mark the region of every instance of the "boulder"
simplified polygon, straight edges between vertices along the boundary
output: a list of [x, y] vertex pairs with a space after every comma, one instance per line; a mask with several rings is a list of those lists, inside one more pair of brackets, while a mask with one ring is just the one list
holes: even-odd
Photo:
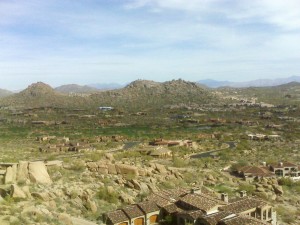
[[89, 199], [88, 198], [85, 204], [85, 207], [93, 213], [96, 213], [97, 211], [97, 206], [95, 202]]
[[206, 179], [209, 181], [215, 181], [215, 178], [210, 174], [208, 175], [207, 175]]
[[45, 184], [51, 184], [52, 182], [52, 181], [47, 171], [47, 169], [44, 163], [42, 162], [30, 162], [29, 165], [29, 177], [31, 181], [31, 182]]
[[5, 184], [14, 183], [16, 182], [17, 172], [17, 164], [15, 164], [11, 166], [6, 169], [5, 179], [4, 182]]
[[94, 172], [98, 171], [98, 164], [95, 162], [90, 162], [86, 163], [87, 168], [92, 172]]
[[30, 191], [29, 186], [24, 186], [21, 188], [22, 190], [25, 194], [28, 199], [29, 197], [30, 199], [31, 195]]
[[27, 179], [29, 179], [28, 170], [28, 162], [26, 161], [20, 161], [17, 168], [17, 182], [22, 182], [22, 183], [26, 182]]
[[262, 187], [257, 187], [256, 190], [258, 192], [265, 192], [265, 189]]
[[129, 165], [123, 164], [117, 164], [115, 165], [117, 173], [122, 175], [131, 174], [136, 176], [140, 175], [138, 173], [138, 171], [137, 167]]
[[164, 165], [158, 164], [156, 163], [155, 165], [155, 169], [161, 174], [167, 174], [167, 171]]
[[23, 192], [21, 188], [14, 184], [12, 185], [11, 186], [11, 194], [10, 194], [12, 198], [20, 198], [25, 199], [27, 197], [25, 193]]
[[109, 153], [106, 153], [105, 156], [105, 158], [109, 160], [109, 161], [113, 161], [114, 159], [114, 158], [113, 154]]
[[139, 182], [137, 180], [133, 179], [131, 181], [132, 185], [133, 183], [134, 189], [139, 190], [141, 190], [141, 186]]
[[138, 170], [139, 175], [144, 177], [145, 176], [147, 175], [147, 170], [141, 168], [141, 169]]
[[273, 185], [273, 189], [275, 193], [279, 195], [283, 195], [284, 192], [283, 191], [282, 187], [278, 185]]
[[58, 215], [58, 220], [62, 223], [66, 225], [73, 225], [73, 224], [71, 216], [65, 213], [62, 213]]
[[147, 184], [148, 188], [151, 192], [157, 192], [158, 190], [156, 186], [152, 184]]
[[144, 193], [148, 193], [149, 191], [149, 189], [146, 183], [141, 182], [140, 184], [141, 192]]
[[9, 195], [10, 191], [10, 190], [6, 188], [1, 188], [0, 186], [0, 196], [4, 198], [5, 197]]
[[117, 174], [116, 166], [113, 164], [107, 164], [108, 172], [108, 174]]
[[37, 199], [39, 199], [46, 202], [50, 200], [51, 198], [50, 194], [48, 192], [44, 192], [40, 193], [35, 192], [31, 194], [31, 196]]

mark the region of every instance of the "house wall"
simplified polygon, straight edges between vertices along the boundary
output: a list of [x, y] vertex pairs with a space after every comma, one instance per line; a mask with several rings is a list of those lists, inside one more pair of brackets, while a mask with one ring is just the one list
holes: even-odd
[[127, 225], [129, 225], [130, 224], [129, 219], [128, 221], [124, 221], [120, 223], [114, 224], [115, 225], [122, 225], [127, 223]]
[[156, 211], [154, 212], [148, 213], [146, 214], [146, 218], [145, 223], [146, 221], [145, 225], [150, 225], [150, 223], [151, 225], [154, 224], [159, 224], [157, 223], [152, 223], [152, 224], [150, 222], [150, 217], [154, 215], [155, 215], [159, 216], [157, 217], [160, 218], [159, 213], [160, 215], [160, 211]]
[[144, 225], [145, 225], [146, 218], [144, 217], [146, 216], [139, 216], [141, 217], [132, 218], [130, 219], [130, 223], [128, 224], [134, 225], [135, 220], [142, 218], [143, 218], [144, 222]]
[[196, 221], [194, 219], [187, 215], [178, 215], [177, 218], [177, 225], [194, 225]]

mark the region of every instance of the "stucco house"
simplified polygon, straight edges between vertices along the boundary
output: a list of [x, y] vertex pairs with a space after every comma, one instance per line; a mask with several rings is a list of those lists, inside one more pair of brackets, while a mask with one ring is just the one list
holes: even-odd
[[[277, 225], [276, 213], [271, 205], [258, 198], [247, 196], [246, 192], [241, 192], [240, 197], [233, 199], [229, 199], [227, 194], [222, 194], [219, 198], [205, 189], [200, 189], [189, 191], [180, 190], [164, 191], [153, 193], [147, 198], [152, 200], [136, 204], [134, 204], [104, 215], [104, 222], [108, 225], [146, 225], [159, 224], [159, 221], [171, 220], [171, 225], [235, 225], [239, 224], [252, 225], [265, 225], [269, 224], [273, 225]], [[117, 218], [122, 218], [123, 221], [111, 218], [111, 216], [116, 214], [117, 211], [121, 215]]]

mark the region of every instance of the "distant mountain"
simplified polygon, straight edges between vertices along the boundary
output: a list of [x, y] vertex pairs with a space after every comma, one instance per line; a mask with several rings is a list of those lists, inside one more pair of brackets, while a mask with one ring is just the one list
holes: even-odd
[[202, 80], [198, 81], [198, 83], [206, 86], [211, 88], [215, 88], [224, 86], [228, 86], [231, 82], [227, 81], [219, 81], [211, 79], [204, 79], [206, 80]]
[[246, 82], [237, 82], [223, 81], [209, 80], [211, 79], [205, 80], [201, 80], [197, 82], [208, 86], [209, 87], [214, 88], [227, 86], [230, 87], [242, 88], [249, 87], [265, 87], [276, 86], [289, 83], [292, 82], [300, 82], [300, 76], [292, 76], [287, 78], [269, 79], [262, 79], [254, 80]]
[[88, 84], [87, 86], [95, 88], [99, 90], [111, 90], [123, 88], [126, 85], [122, 85], [117, 83], [97, 83], [93, 84]]
[[145, 80], [137, 80], [120, 89], [94, 92], [89, 95], [82, 94], [74, 95], [70, 95], [59, 92], [47, 84], [41, 82], [35, 83], [29, 86], [24, 90], [19, 93], [0, 99], [0, 106], [29, 107], [53, 107], [76, 108], [96, 108], [100, 106], [111, 106], [132, 111], [137, 110], [143, 110], [148, 109], [159, 110], [163, 107], [173, 105], [186, 105], [195, 104], [199, 105], [213, 102], [214, 98], [210, 90], [208, 90], [197, 83], [189, 82], [182, 80], [174, 80], [163, 83]]
[[86, 98], [80, 97], [70, 97], [64, 94], [56, 92], [52, 87], [47, 84], [41, 82], [37, 82], [29, 86], [24, 90], [20, 92], [1, 99], [0, 104], [7, 106], [30, 107], [74, 107], [82, 105], [87, 104]]
[[2, 98], [13, 94], [13, 92], [3, 89], [0, 89], [0, 98]]
[[55, 88], [55, 91], [62, 93], [91, 93], [99, 91], [97, 88], [92, 87], [85, 85], [83, 86], [75, 84], [66, 84], [68, 85], [63, 85]]
[[125, 108], [133, 110], [136, 109], [141, 110], [150, 109], [156, 109], [158, 110], [165, 106], [170, 105], [184, 104], [188, 105], [193, 103], [196, 104], [203, 104], [211, 102], [214, 97], [212, 95], [210, 91], [202, 87], [196, 83], [184, 81], [185, 80], [174, 80], [162, 83], [153, 81], [145, 80], [136, 80], [125, 87], [121, 89], [102, 92], [99, 92], [91, 95], [92, 100], [97, 103], [105, 105]]

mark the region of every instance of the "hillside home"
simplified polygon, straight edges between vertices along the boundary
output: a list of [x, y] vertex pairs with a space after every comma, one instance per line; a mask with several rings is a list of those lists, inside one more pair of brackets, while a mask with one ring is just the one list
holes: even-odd
[[150, 156], [158, 158], [167, 158], [172, 156], [172, 151], [169, 149], [162, 147], [158, 147], [158, 148], [151, 150], [149, 153]]
[[295, 175], [300, 175], [300, 173], [298, 165], [290, 162], [281, 162], [277, 163], [274, 163], [269, 165], [270, 170], [276, 174], [278, 176], [284, 177], [286, 176], [290, 176], [292, 173], [295, 178], [294, 174]]
[[251, 180], [266, 177], [273, 177], [276, 175], [270, 171], [268, 167], [250, 166], [244, 166], [239, 168], [238, 168], [236, 172], [238, 176], [242, 177], [245, 180]]
[[[158, 224], [159, 221], [164, 221], [165, 218], [171, 218], [173, 225], [233, 225], [242, 224], [265, 225], [269, 224], [276, 225], [276, 213], [271, 205], [259, 199], [247, 196], [245, 192], [241, 192], [241, 197], [234, 199], [229, 199], [227, 194], [222, 194], [220, 199], [211, 193], [210, 194], [206, 189], [188, 192], [183, 190], [169, 191], [163, 191], [151, 194], [148, 199], [151, 199], [151, 201], [131, 205], [103, 215], [104, 221], [107, 225], [139, 225]], [[152, 204], [149, 210], [148, 210], [148, 204]]]
[[167, 140], [160, 138], [159, 139], [155, 139], [154, 141], [149, 142], [149, 145], [156, 146], [166, 146], [170, 147], [174, 146], [178, 146], [193, 147], [193, 143], [194, 144], [191, 140]]
[[149, 201], [145, 201], [137, 204], [133, 204], [117, 210], [115, 211], [110, 212], [104, 215], [103, 216], [104, 223], [108, 225], [157, 225], [159, 221], [159, 214], [160, 210], [157, 205], [153, 202]]
[[114, 109], [113, 107], [107, 106], [106, 106], [99, 107], [99, 110], [104, 111], [110, 111]]

